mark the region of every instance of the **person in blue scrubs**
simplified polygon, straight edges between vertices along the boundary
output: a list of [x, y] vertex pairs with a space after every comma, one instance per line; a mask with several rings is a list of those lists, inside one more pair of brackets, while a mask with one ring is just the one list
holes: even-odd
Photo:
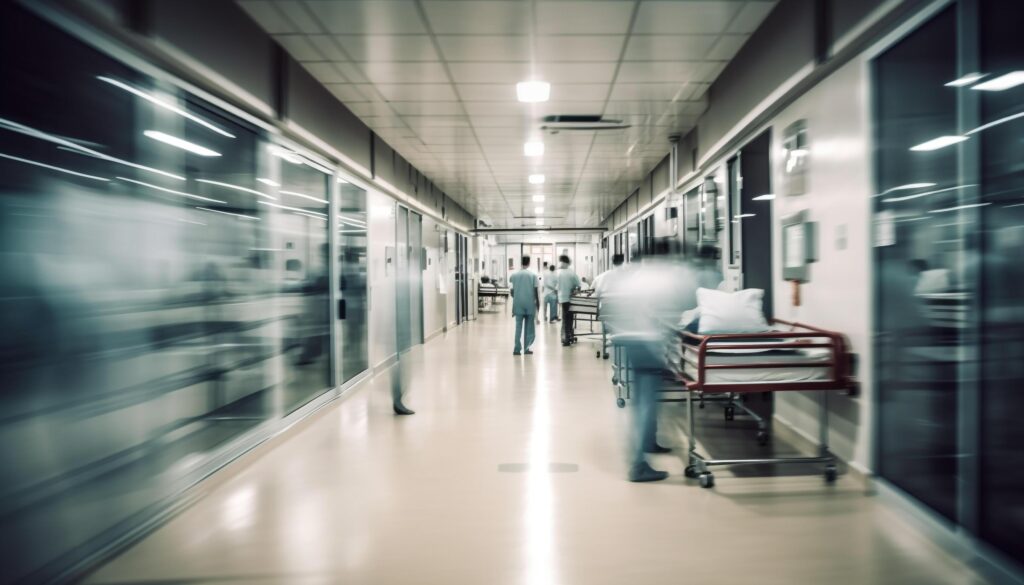
[[559, 269], [557, 275], [557, 285], [558, 301], [561, 305], [563, 325], [562, 330], [562, 346], [568, 346], [573, 342], [574, 338], [572, 314], [570, 308], [570, 302], [573, 291], [581, 287], [581, 282], [574, 270], [570, 267], [571, 261], [567, 255], [560, 255], [559, 260]]
[[516, 321], [515, 342], [513, 355], [520, 355], [524, 350], [527, 355], [532, 354], [531, 347], [535, 338], [535, 323], [539, 309], [538, 278], [536, 274], [529, 269], [531, 259], [525, 255], [522, 259], [522, 268], [509, 277], [512, 301], [512, 313]]

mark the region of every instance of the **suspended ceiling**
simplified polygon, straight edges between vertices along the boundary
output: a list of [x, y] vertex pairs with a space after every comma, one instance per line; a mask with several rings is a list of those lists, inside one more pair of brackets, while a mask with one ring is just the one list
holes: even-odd
[[[291, 0], [271, 1], [239, 0], [239, 4], [314, 76], [400, 154], [478, 218], [498, 227], [534, 226], [538, 217], [551, 227], [596, 226], [669, 151], [668, 135], [688, 133], [707, 106], [706, 90], [776, 4], [774, 0], [567, 0]], [[599, 114], [631, 124], [628, 130], [542, 134], [539, 119], [547, 114]], [[531, 78], [551, 83], [550, 101], [537, 104], [519, 103], [514, 84]], [[524, 157], [523, 144], [529, 140], [543, 140], [546, 154], [537, 158]], [[545, 174], [544, 185], [529, 184], [529, 174]], [[544, 202], [534, 202], [533, 196], [543, 194]]]

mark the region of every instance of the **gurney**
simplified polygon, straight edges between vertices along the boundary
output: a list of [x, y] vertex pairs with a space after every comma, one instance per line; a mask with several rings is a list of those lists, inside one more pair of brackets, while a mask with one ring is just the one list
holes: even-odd
[[[600, 302], [593, 290], [588, 291], [579, 291], [573, 294], [570, 299], [570, 310], [572, 317], [572, 329], [574, 336], [573, 343], [579, 337], [600, 337], [600, 345], [595, 357], [609, 359], [607, 335], [604, 324], [601, 318]], [[581, 324], [586, 324], [587, 330], [581, 331]]]
[[[841, 334], [809, 326], [775, 319], [772, 323], [773, 330], [764, 333], [714, 334], [703, 335], [686, 331], [680, 332], [681, 358], [672, 361], [676, 366], [677, 385], [667, 391], [685, 393], [685, 398], [669, 399], [664, 401], [686, 402], [689, 426], [686, 476], [699, 479], [701, 487], [712, 487], [715, 481], [709, 467], [718, 466], [797, 463], [823, 463], [825, 480], [832, 483], [836, 478], [836, 459], [828, 449], [828, 391], [849, 389], [853, 385], [847, 370], [848, 357], [844, 338]], [[726, 419], [732, 419], [727, 406], [746, 408], [736, 397], [747, 392], [819, 391], [819, 438], [818, 455], [811, 457], [798, 457], [739, 459], [714, 459], [697, 452], [694, 404], [708, 395], [725, 396], [727, 401]], [[759, 443], [767, 436], [763, 421], [759, 418]]]
[[496, 286], [480, 286], [477, 292], [479, 304], [477, 307], [481, 309], [485, 307], [484, 303], [487, 298], [491, 304], [497, 304], [498, 299], [502, 299], [502, 304], [508, 304], [507, 301], [511, 293], [509, 288]]

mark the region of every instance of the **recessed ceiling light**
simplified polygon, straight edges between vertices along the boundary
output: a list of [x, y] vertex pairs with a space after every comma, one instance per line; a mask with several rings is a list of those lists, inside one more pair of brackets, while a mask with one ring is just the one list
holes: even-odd
[[528, 176], [528, 180], [530, 184], [543, 184], [545, 181], [545, 176], [542, 174], [533, 174]]
[[524, 143], [524, 155], [528, 157], [535, 157], [542, 156], [545, 150], [544, 143], [539, 141], [532, 141]]
[[543, 214], [544, 212], [544, 208], [540, 206], [536, 207], [534, 209], [535, 214]]
[[985, 77], [988, 74], [976, 73], [970, 73], [950, 82], [946, 83], [945, 86], [950, 87], [960, 87], [969, 85]]
[[937, 150], [969, 139], [965, 136], [941, 136], [917, 145], [910, 148], [911, 151], [930, 151]]
[[976, 90], [989, 91], [1002, 91], [1024, 84], [1024, 71], [1014, 71], [974, 86], [970, 89]]
[[532, 200], [535, 202], [542, 202], [545, 200], [545, 196], [540, 194], [532, 196]]
[[542, 81], [524, 81], [516, 84], [516, 89], [518, 101], [528, 103], [543, 102], [548, 101], [550, 94], [550, 84]]

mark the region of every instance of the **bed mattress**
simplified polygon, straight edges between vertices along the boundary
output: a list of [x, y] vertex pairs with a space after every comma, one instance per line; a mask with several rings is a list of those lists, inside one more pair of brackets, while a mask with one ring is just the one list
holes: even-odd
[[[725, 370], [707, 370], [705, 382], [715, 384], [768, 384], [830, 380], [833, 372], [830, 367], [824, 365], [820, 367], [783, 367]], [[746, 350], [708, 350], [706, 363], [710, 365], [752, 363], [803, 363], [828, 362], [831, 357], [831, 350], [826, 348], [811, 348], [798, 350], [772, 351]], [[697, 379], [696, 355], [688, 351], [684, 359], [684, 372], [692, 381]]]

